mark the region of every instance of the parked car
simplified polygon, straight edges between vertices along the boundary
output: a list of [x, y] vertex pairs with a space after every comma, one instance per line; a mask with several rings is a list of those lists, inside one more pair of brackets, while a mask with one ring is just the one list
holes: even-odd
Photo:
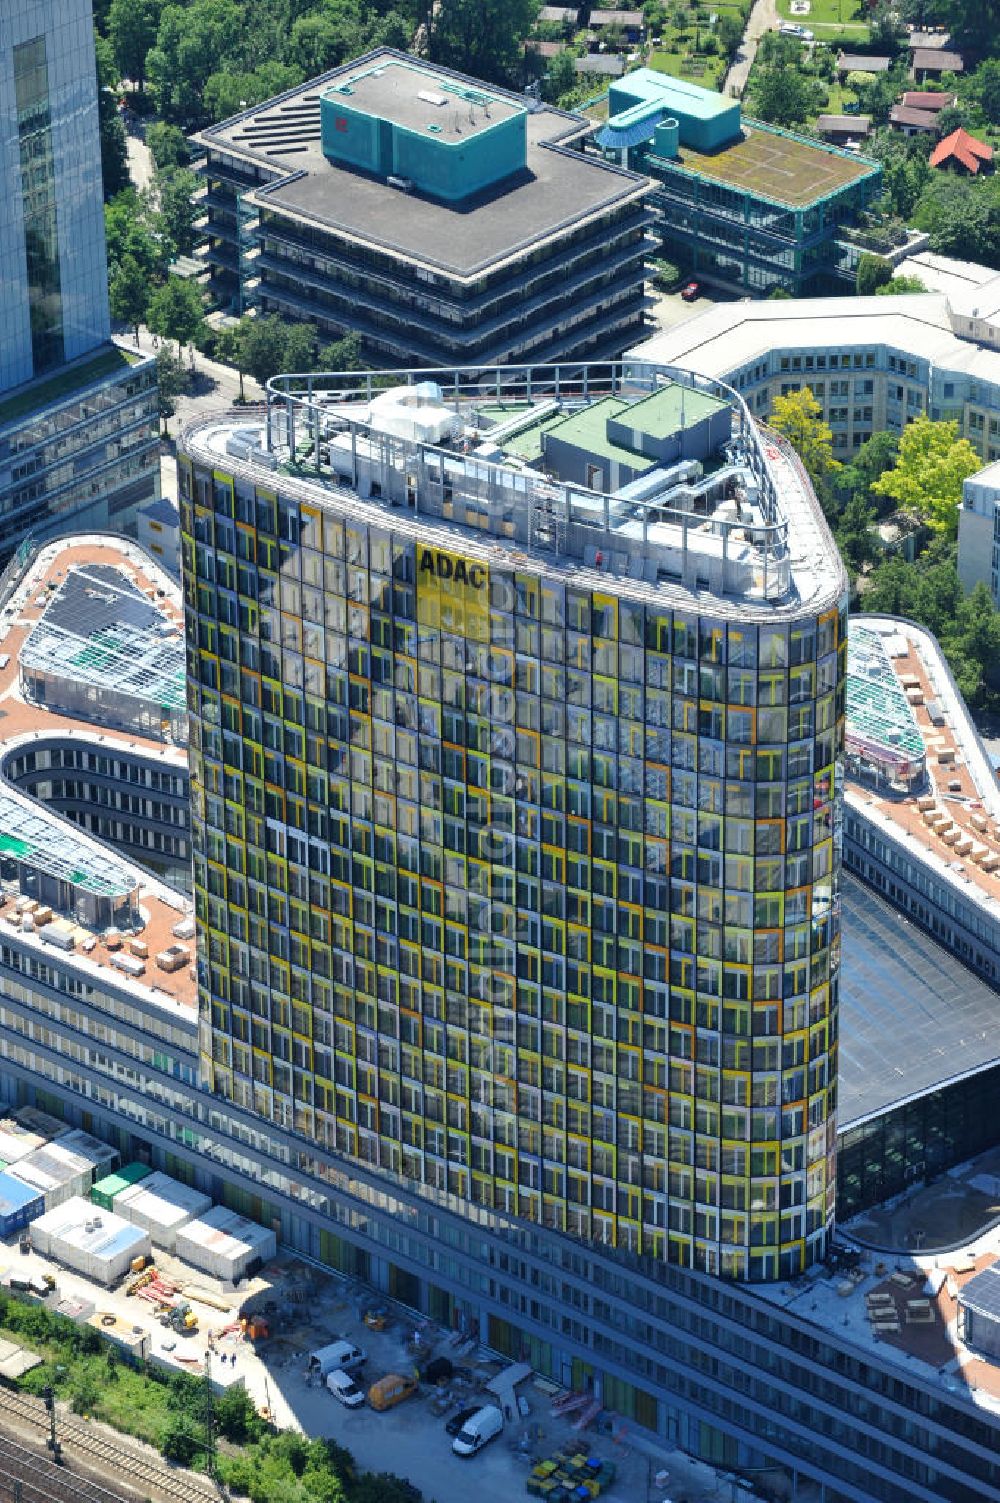
[[480, 1405], [473, 1405], [461, 1409], [447, 1419], [445, 1425], [446, 1433], [453, 1437], [457, 1436], [469, 1420], [478, 1413]]
[[395, 1406], [416, 1392], [419, 1386], [416, 1379], [397, 1374], [389, 1374], [373, 1384], [368, 1393], [368, 1399], [373, 1409], [381, 1412]]
[[474, 1455], [493, 1439], [502, 1432], [504, 1425], [502, 1412], [497, 1406], [489, 1405], [481, 1408], [471, 1417], [453, 1441], [452, 1450], [456, 1455], [465, 1456]]
[[326, 1375], [326, 1385], [328, 1389], [340, 1403], [349, 1408], [355, 1408], [363, 1405], [365, 1398], [364, 1392], [349, 1374], [341, 1369], [335, 1369]]
[[700, 296], [701, 290], [700, 284], [696, 281], [690, 281], [681, 289], [681, 296], [684, 301], [689, 302], [693, 302]]
[[348, 1340], [340, 1339], [310, 1353], [308, 1366], [310, 1374], [318, 1374], [322, 1379], [335, 1368], [350, 1372], [362, 1367], [367, 1359], [367, 1353]]

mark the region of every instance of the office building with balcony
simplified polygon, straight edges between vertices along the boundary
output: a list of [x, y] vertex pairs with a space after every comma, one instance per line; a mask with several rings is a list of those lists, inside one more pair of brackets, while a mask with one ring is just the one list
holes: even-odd
[[651, 177], [655, 189], [650, 199], [664, 253], [687, 273], [728, 290], [764, 295], [780, 287], [798, 297], [853, 287], [859, 251], [843, 239], [880, 192], [880, 164], [825, 142], [741, 117], [740, 102], [651, 69], [639, 68], [609, 86], [607, 119], [595, 139], [607, 158]]
[[480, 365], [621, 350], [641, 333], [646, 232], [645, 179], [582, 153], [590, 122], [388, 49], [381, 49], [199, 134], [206, 156], [207, 263], [219, 301], [241, 313], [252, 301], [261, 313], [308, 321], [325, 340], [356, 331], [374, 363]]
[[[80, 776], [81, 762], [60, 760], [71, 746], [103, 760], [87, 770], [94, 783], [130, 797], [162, 798], [165, 788], [142, 780], [184, 772], [174, 689], [182, 674], [177, 587], [135, 545], [107, 537], [61, 539], [14, 563], [0, 586], [0, 708], [16, 731], [0, 771], [6, 841], [0, 857], [0, 1101], [42, 1109], [264, 1223], [278, 1225], [282, 1243], [509, 1357], [528, 1361], [551, 1383], [584, 1388], [652, 1440], [730, 1467], [767, 1471], [788, 1498], [844, 1503], [1000, 1501], [996, 1410], [959, 1376], [943, 1387], [934, 1367], [874, 1343], [862, 1313], [837, 1295], [841, 1273], [750, 1288], [498, 1211], [321, 1143], [300, 1114], [286, 1127], [213, 1091], [202, 1058], [212, 1050], [209, 1017], [199, 1019], [198, 992], [214, 987], [241, 940], [235, 900], [232, 933], [216, 930], [194, 970], [195, 923], [186, 894], [151, 874], [130, 833], [75, 829], [62, 780]], [[993, 994], [923, 935], [918, 959], [904, 953], [902, 921], [845, 875], [840, 1067], [841, 1141], [862, 1121], [860, 1192], [871, 1194], [877, 1150], [895, 1167], [902, 1102], [933, 1080], [941, 1043], [971, 1030]], [[201, 425], [186, 443], [197, 490], [204, 451], [220, 488], [277, 481], [313, 498], [322, 520], [329, 489], [278, 475], [230, 419], [213, 436]], [[452, 566], [452, 585], [424, 605], [475, 610], [475, 557], [464, 536]], [[935, 1051], [893, 1050], [898, 1067], [887, 1078], [884, 1043], [933, 1017], [941, 1022]], [[253, 1047], [283, 1053], [269, 990], [259, 981]], [[60, 647], [62, 613], [82, 590], [87, 601], [86, 651]], [[664, 444], [673, 398], [628, 429]], [[363, 1065], [370, 1033], [356, 1021], [357, 1056], [336, 1042], [339, 1084], [349, 1059]], [[226, 842], [238, 808], [248, 820], [253, 809], [235, 784], [226, 790]], [[623, 997], [614, 1038], [592, 1040], [628, 1049], [630, 1009]], [[237, 867], [213, 847], [209, 884]], [[517, 447], [534, 452], [544, 420], [534, 417]], [[937, 1112], [937, 1147], [944, 1147], [956, 1114]], [[379, 1088], [391, 1109], [392, 1080], [386, 1056]], [[604, 444], [637, 456], [636, 438], [608, 439]], [[377, 508], [358, 500], [358, 515], [377, 527]], [[160, 817], [151, 804], [132, 812], [150, 825]], [[136, 663], [111, 671], [123, 644]], [[280, 959], [281, 917], [274, 907], [275, 960]], [[615, 582], [595, 556], [595, 576], [604, 586]], [[419, 1025], [429, 1033], [436, 1021], [427, 1004]], [[388, 1003], [377, 1020], [389, 1047]], [[30, 773], [17, 759], [29, 752], [40, 756]], [[531, 1037], [521, 1032], [515, 1046], [530, 1057]], [[651, 1005], [642, 1028], [660, 1025]], [[229, 638], [214, 639], [225, 662]], [[282, 589], [296, 583], [283, 566]]]
[[0, 53], [0, 180], [11, 186], [0, 224], [0, 302], [5, 312], [0, 334], [0, 558], [10, 554], [21, 538], [92, 525], [134, 530], [136, 508], [159, 495], [158, 434], [155, 365], [151, 360], [130, 361], [110, 345], [96, 78], [90, 0], [14, 0], [4, 10], [4, 45]]

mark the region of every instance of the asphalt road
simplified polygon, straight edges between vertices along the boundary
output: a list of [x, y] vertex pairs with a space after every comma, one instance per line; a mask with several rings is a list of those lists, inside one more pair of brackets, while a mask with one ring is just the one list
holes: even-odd
[[736, 60], [731, 64], [723, 85], [722, 92], [733, 97], [740, 98], [745, 89], [750, 69], [755, 58], [760, 39], [766, 32], [777, 28], [780, 22], [775, 0], [757, 0], [751, 10]]

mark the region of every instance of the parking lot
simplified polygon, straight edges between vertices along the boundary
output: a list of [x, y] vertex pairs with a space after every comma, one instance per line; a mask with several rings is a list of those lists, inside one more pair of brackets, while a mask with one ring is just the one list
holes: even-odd
[[[350, 1450], [363, 1468], [404, 1475], [422, 1490], [427, 1503], [508, 1503], [527, 1496], [525, 1486], [533, 1462], [558, 1450], [582, 1451], [615, 1464], [616, 1482], [603, 1496], [626, 1503], [696, 1503], [744, 1497], [710, 1469], [676, 1452], [653, 1451], [646, 1437], [619, 1419], [605, 1415], [581, 1433], [573, 1428], [576, 1416], [557, 1417], [550, 1407], [557, 1386], [531, 1375], [516, 1390], [525, 1413], [506, 1424], [503, 1434], [470, 1459], [454, 1456], [444, 1422], [457, 1409], [498, 1400], [485, 1387], [508, 1364], [470, 1341], [462, 1342], [372, 1292], [285, 1254], [236, 1291], [160, 1252], [156, 1268], [180, 1285], [198, 1318], [198, 1331], [186, 1336], [161, 1326], [154, 1304], [123, 1289], [107, 1290], [35, 1253], [20, 1254], [15, 1240], [0, 1248], [0, 1282], [52, 1272], [58, 1286], [46, 1303], [77, 1319], [116, 1320], [122, 1334], [145, 1333], [148, 1360], [173, 1370], [200, 1373], [209, 1346], [215, 1384], [244, 1383], [260, 1408], [269, 1410], [277, 1424], [314, 1436], [330, 1436]], [[367, 1406], [346, 1410], [308, 1370], [309, 1353], [342, 1336], [369, 1353], [359, 1382], [365, 1390], [386, 1373], [412, 1374], [436, 1355], [448, 1356], [457, 1372], [443, 1391], [421, 1385], [417, 1394], [382, 1414]], [[227, 1328], [247, 1306], [267, 1318], [270, 1334], [253, 1344]], [[369, 1329], [364, 1318], [373, 1308], [385, 1314], [385, 1329]]]

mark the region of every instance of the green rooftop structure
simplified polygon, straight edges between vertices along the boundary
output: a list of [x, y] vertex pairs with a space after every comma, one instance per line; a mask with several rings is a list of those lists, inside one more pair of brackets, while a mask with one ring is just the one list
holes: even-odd
[[882, 189], [879, 163], [819, 140], [741, 117], [740, 103], [698, 86], [643, 67], [610, 86], [608, 120], [595, 137], [607, 158], [648, 174], [658, 186], [653, 198], [664, 253], [687, 273], [728, 289], [764, 294], [781, 287], [797, 296], [852, 288], [858, 251], [841, 238]]
[[711, 394], [668, 381], [649, 395], [635, 401], [609, 397], [591, 403], [546, 426], [540, 435], [543, 465], [553, 473], [593, 489], [615, 492], [654, 470], [681, 461], [706, 461], [717, 455], [731, 435], [732, 421], [729, 405]]

